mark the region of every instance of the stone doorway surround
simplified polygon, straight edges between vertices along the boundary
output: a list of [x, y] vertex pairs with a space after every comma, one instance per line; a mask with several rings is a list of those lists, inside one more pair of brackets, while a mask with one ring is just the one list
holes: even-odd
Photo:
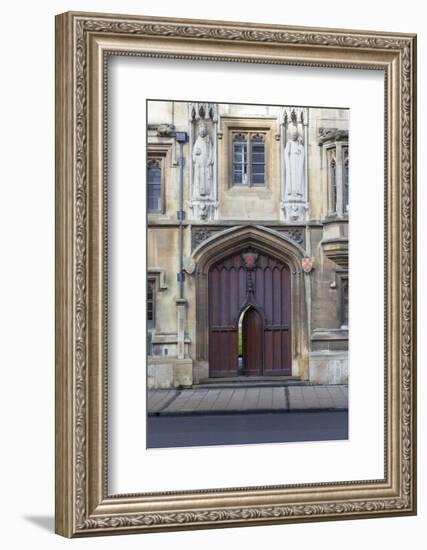
[[308, 318], [309, 304], [308, 300], [309, 290], [309, 275], [302, 270], [302, 260], [305, 254], [304, 249], [291, 240], [282, 233], [256, 224], [248, 224], [233, 227], [216, 234], [202, 242], [193, 252], [191, 258], [195, 266], [196, 310], [196, 331], [195, 354], [193, 380], [196, 384], [201, 380], [209, 377], [209, 354], [208, 275], [210, 267], [217, 261], [246, 247], [253, 247], [265, 253], [282, 261], [288, 265], [291, 273], [291, 322], [292, 344], [292, 375], [299, 377], [303, 380], [308, 380], [309, 370], [309, 333]]

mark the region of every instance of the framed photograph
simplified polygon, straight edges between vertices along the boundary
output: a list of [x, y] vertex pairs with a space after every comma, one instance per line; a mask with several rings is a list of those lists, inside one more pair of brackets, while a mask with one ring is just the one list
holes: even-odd
[[56, 17], [56, 533], [69, 537], [407, 515], [416, 514], [415, 319], [416, 35], [68, 12]]

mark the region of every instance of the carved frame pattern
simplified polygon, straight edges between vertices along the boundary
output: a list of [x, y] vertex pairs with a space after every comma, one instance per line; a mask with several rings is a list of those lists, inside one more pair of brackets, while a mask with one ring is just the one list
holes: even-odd
[[[65, 13], [56, 18], [56, 114], [57, 118], [56, 211], [56, 319], [56, 532], [66, 537], [168, 530], [414, 514], [416, 509], [415, 418], [415, 100], [416, 36], [407, 34], [283, 27], [279, 26], [78, 13]], [[257, 487], [131, 495], [108, 495], [106, 480], [107, 463], [106, 446], [107, 433], [105, 304], [107, 256], [105, 242], [106, 199], [102, 191], [106, 175], [106, 165], [96, 161], [106, 156], [106, 58], [112, 54], [255, 63], [281, 63], [304, 66], [362, 68], [385, 71], [386, 258], [387, 282], [386, 288], [385, 443], [385, 479], [356, 482]]]

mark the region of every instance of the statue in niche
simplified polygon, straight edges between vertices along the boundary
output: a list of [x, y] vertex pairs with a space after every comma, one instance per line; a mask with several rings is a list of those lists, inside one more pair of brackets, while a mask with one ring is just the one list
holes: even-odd
[[206, 123], [200, 123], [198, 131], [198, 136], [194, 144], [193, 150], [194, 180], [194, 190], [196, 198], [209, 198], [210, 196], [213, 184], [213, 166], [214, 162], [213, 155], [213, 145], [208, 133], [208, 129]]
[[298, 129], [293, 123], [289, 128], [288, 133], [288, 139], [285, 148], [285, 183], [286, 195], [290, 197], [302, 199], [304, 195], [305, 180], [304, 175], [305, 152], [301, 136], [299, 136]]

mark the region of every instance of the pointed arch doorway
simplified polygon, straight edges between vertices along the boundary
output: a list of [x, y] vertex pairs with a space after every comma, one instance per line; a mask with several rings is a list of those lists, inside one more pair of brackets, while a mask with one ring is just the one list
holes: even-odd
[[208, 274], [209, 320], [209, 376], [213, 378], [220, 377], [232, 377], [241, 374], [248, 376], [290, 376], [292, 371], [291, 312], [291, 274], [288, 265], [279, 259], [253, 247], [241, 249], [211, 265]]

